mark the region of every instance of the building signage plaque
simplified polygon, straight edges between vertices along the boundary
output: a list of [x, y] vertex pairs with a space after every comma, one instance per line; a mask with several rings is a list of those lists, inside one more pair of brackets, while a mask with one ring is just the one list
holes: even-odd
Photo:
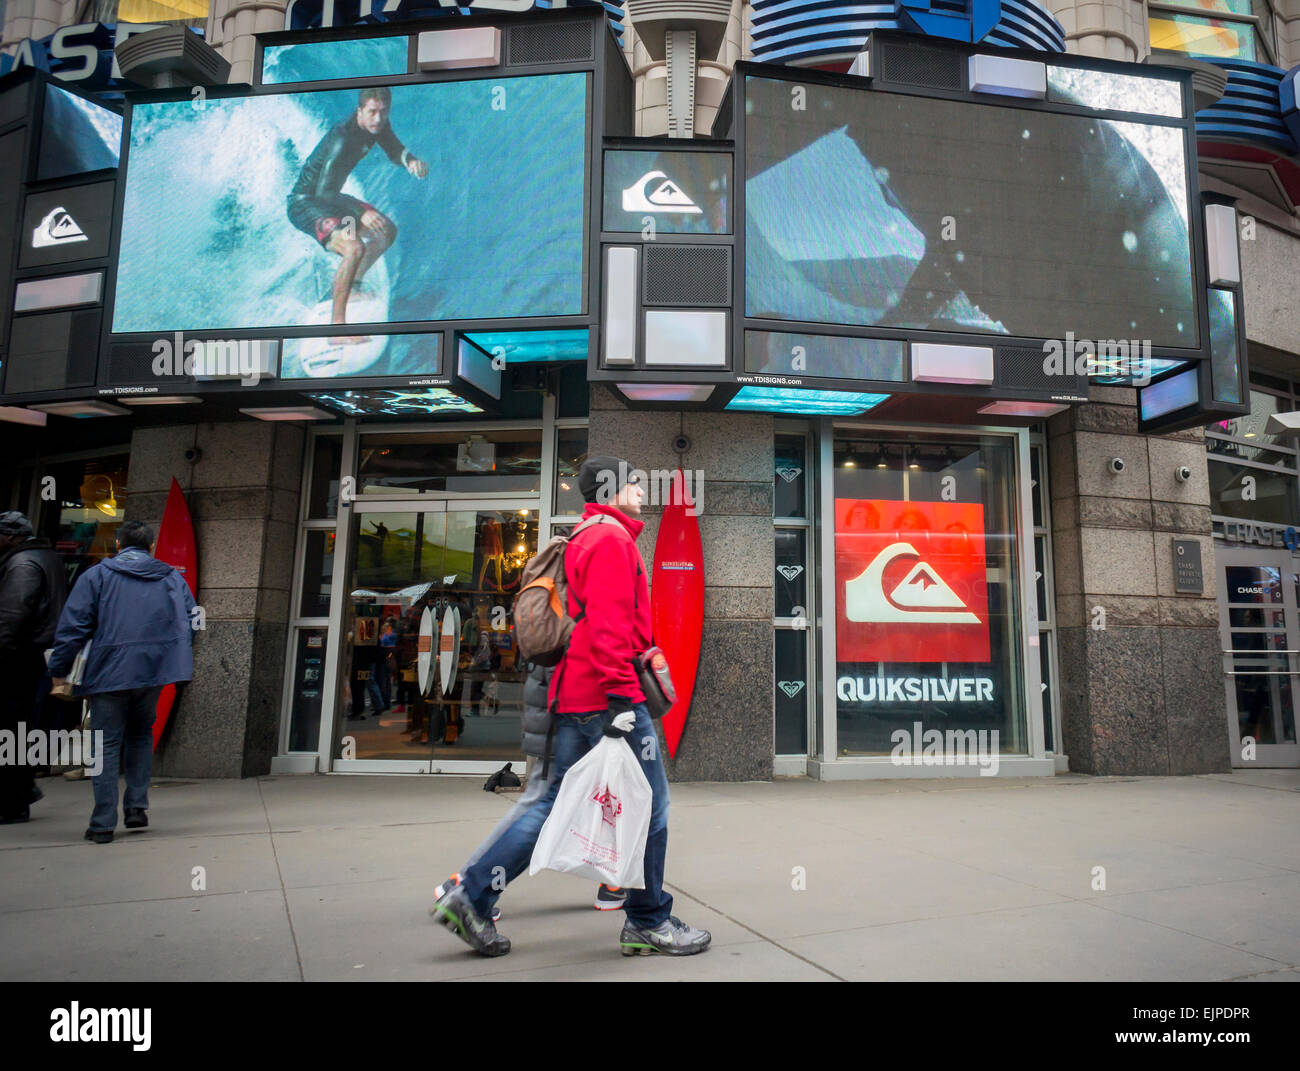
[[1176, 594], [1186, 594], [1203, 595], [1204, 584], [1200, 543], [1195, 540], [1172, 539], [1175, 588]]

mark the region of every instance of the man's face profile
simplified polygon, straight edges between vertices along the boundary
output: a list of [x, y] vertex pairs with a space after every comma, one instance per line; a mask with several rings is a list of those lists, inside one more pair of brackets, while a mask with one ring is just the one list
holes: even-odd
[[388, 111], [388, 105], [384, 102], [373, 98], [365, 101], [357, 110], [357, 123], [363, 129], [372, 134], [377, 134], [387, 125]]

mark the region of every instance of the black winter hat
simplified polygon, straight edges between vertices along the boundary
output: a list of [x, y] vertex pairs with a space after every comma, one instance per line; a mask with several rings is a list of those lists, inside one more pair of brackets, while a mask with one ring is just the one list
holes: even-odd
[[626, 460], [610, 456], [597, 456], [588, 458], [579, 469], [578, 478], [579, 488], [586, 502], [596, 502], [599, 496], [607, 496], [607, 501], [612, 499], [620, 490], [630, 482], [635, 482], [631, 477], [635, 470]]

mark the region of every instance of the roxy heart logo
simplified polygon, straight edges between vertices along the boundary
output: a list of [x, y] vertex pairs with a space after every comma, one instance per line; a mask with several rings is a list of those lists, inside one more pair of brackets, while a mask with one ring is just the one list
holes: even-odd
[[79, 225], [64, 207], [60, 206], [51, 210], [33, 231], [32, 242], [33, 249], [89, 240], [87, 236]]
[[602, 818], [604, 822], [613, 826], [622, 810], [621, 801], [609, 791], [608, 786], [604, 789], [596, 789], [590, 798], [601, 806]]
[[836, 499], [837, 660], [843, 662], [983, 662], [989, 659], [987, 576], [983, 506], [975, 503]]
[[801, 681], [779, 681], [779, 686], [782, 690], [789, 698], [793, 699], [802, 691], [805, 686], [805, 682]]
[[802, 474], [802, 469], [798, 467], [780, 467], [776, 469], [777, 475], [787, 483], [792, 482]]
[[[701, 214], [702, 210], [681, 188], [662, 171], [652, 169], [622, 192], [622, 207], [625, 212], [647, 212], [677, 214]], [[664, 180], [651, 188], [655, 180]]]
[[776, 570], [788, 581], [794, 581], [803, 571], [804, 567], [801, 565], [779, 565]]

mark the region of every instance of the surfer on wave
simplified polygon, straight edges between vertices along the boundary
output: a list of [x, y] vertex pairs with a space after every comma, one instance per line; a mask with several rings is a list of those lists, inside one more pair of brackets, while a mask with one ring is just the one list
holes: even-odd
[[[351, 172], [376, 143], [394, 164], [404, 168], [417, 179], [425, 179], [429, 166], [406, 150], [393, 131], [389, 122], [391, 92], [386, 86], [360, 89], [356, 112], [330, 129], [310, 154], [287, 201], [287, 213], [291, 223], [342, 259], [332, 285], [331, 324], [345, 324], [349, 296], [376, 260], [393, 244], [397, 231], [395, 224], [375, 207], [340, 191]], [[365, 341], [363, 337], [330, 338], [336, 343]]]

